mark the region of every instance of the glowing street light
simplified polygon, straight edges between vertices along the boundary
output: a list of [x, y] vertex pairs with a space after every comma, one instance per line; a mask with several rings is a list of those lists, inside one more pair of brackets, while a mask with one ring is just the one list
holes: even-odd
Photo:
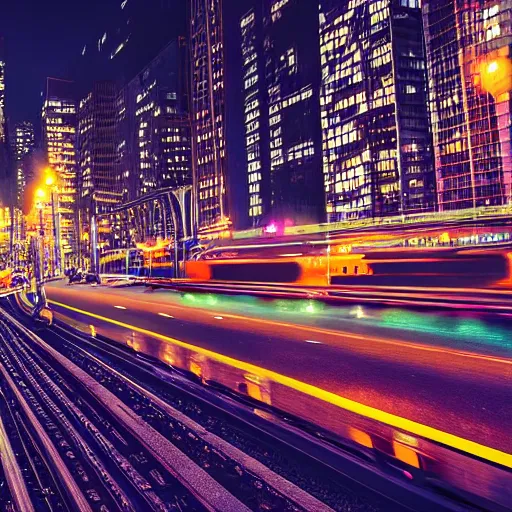
[[56, 176], [54, 171], [51, 167], [47, 167], [44, 169], [45, 181], [45, 185], [49, 187], [55, 186], [56, 182]]
[[497, 72], [499, 68], [498, 62], [496, 61], [492, 61], [492, 62], [488, 64], [487, 71], [489, 74]]
[[46, 191], [42, 188], [38, 188], [35, 193], [35, 198], [41, 202], [46, 198]]
[[56, 206], [58, 210], [58, 199], [57, 176], [53, 168], [49, 166], [43, 170], [44, 182], [45, 186], [49, 189], [51, 201], [51, 211], [52, 218], [55, 255], [54, 265], [56, 269], [60, 267], [60, 261], [62, 260], [61, 249], [60, 231], [58, 225], [58, 214], [56, 211]]

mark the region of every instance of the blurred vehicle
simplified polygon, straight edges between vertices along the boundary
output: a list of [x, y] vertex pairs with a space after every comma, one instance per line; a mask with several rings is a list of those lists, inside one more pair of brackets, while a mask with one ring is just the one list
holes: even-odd
[[27, 277], [23, 272], [20, 271], [16, 271], [11, 274], [10, 288], [14, 288], [22, 286], [28, 286], [29, 282], [28, 278]]
[[85, 278], [85, 283], [90, 284], [100, 284], [101, 282], [101, 280], [98, 274], [91, 272], [87, 272], [85, 275], [84, 280]]
[[68, 274], [68, 284], [70, 285], [76, 283], [80, 283], [84, 280], [84, 276], [81, 270], [76, 270], [72, 269]]
[[332, 276], [352, 276], [371, 275], [372, 271], [365, 259], [365, 254], [354, 254], [349, 252], [342, 247], [333, 248], [326, 245], [294, 244], [289, 246], [242, 246], [218, 248], [206, 251], [195, 261], [189, 261], [185, 263], [186, 274], [189, 279], [200, 281], [219, 281], [297, 284], [307, 286], [324, 286], [330, 284]]
[[68, 275], [68, 285], [75, 284], [100, 284], [101, 280], [98, 274], [88, 271], [87, 272], [80, 269], [75, 271], [72, 270]]

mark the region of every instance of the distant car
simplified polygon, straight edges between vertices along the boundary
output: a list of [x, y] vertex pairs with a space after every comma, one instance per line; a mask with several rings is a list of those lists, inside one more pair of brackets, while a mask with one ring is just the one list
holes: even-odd
[[28, 280], [26, 276], [24, 274], [20, 273], [13, 273], [11, 277], [10, 287], [13, 288], [19, 287], [21, 286], [28, 285]]
[[91, 284], [100, 284], [101, 280], [98, 274], [90, 272], [84, 273], [80, 271], [69, 275], [68, 280], [68, 284], [78, 284], [82, 283]]
[[70, 273], [68, 277], [68, 284], [81, 283], [83, 280], [83, 275], [81, 272], [77, 272], [72, 274]]
[[90, 272], [85, 275], [85, 282], [89, 284], [95, 284], [93, 283], [100, 284], [101, 282], [101, 280], [99, 276], [100, 275]]

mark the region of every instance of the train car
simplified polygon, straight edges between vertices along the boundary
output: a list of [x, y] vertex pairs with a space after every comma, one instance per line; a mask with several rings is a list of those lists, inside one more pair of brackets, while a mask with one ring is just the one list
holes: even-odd
[[372, 273], [365, 260], [365, 254], [353, 254], [347, 251], [338, 250], [326, 245], [299, 244], [284, 246], [235, 246], [213, 249], [206, 251], [195, 261], [189, 261], [185, 263], [186, 274], [189, 279], [197, 281], [218, 281], [293, 284], [308, 286], [324, 286], [330, 284], [332, 276], [357, 276]]

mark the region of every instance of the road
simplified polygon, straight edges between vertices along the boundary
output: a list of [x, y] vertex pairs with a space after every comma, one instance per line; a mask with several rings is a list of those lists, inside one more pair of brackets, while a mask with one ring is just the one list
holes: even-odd
[[[243, 361], [253, 364], [313, 385], [346, 398], [508, 453], [512, 453], [512, 439], [509, 434], [512, 421], [512, 349], [504, 326], [496, 331], [472, 318], [440, 320], [437, 316], [423, 317], [423, 328], [416, 329], [417, 318], [411, 313], [398, 310], [391, 312], [392, 322], [382, 322], [382, 317], [372, 316], [366, 324], [360, 309], [340, 310], [340, 318], [333, 318], [331, 314], [308, 315], [314, 306], [288, 302], [277, 304], [273, 313], [266, 312], [258, 305], [242, 299], [226, 301], [215, 297], [180, 296], [167, 291], [148, 292], [142, 288], [128, 288], [116, 289], [103, 287], [71, 286], [58, 282], [47, 286], [47, 296], [52, 301], [158, 333]], [[55, 310], [63, 309], [53, 303]]]

